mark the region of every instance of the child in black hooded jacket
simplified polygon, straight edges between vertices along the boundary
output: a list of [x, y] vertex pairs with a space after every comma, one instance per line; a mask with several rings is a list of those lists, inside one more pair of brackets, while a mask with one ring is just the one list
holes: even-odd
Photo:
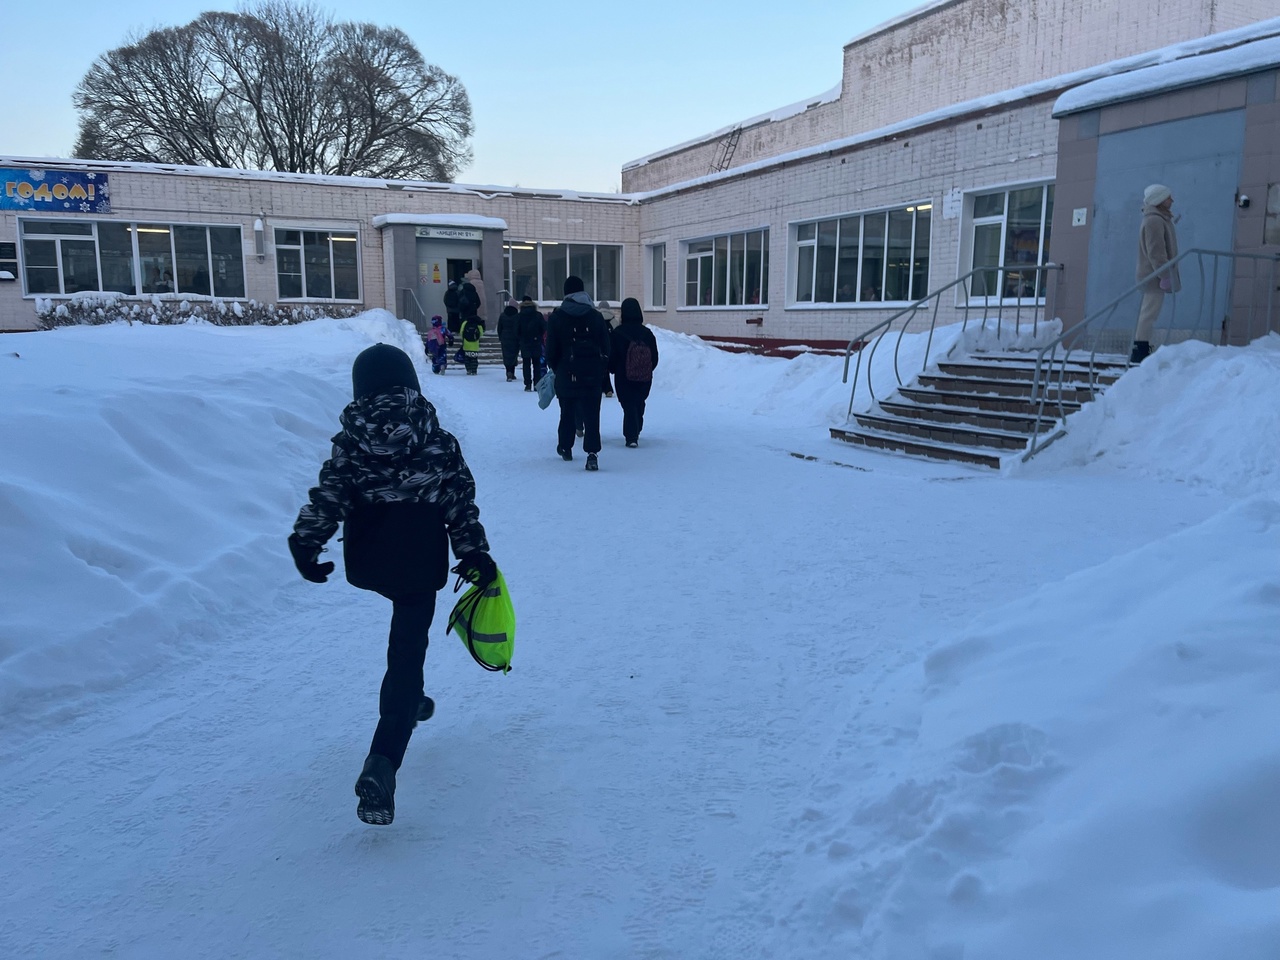
[[380, 593], [393, 603], [385, 674], [380, 691], [380, 718], [356, 789], [359, 819], [371, 824], [390, 824], [394, 816], [395, 779], [416, 721], [430, 717], [435, 705], [424, 694], [423, 667], [437, 591], [447, 584], [449, 543], [459, 562], [453, 571], [485, 587], [497, 577], [476, 503], [474, 481], [454, 436], [440, 428], [434, 407], [423, 396], [409, 355], [391, 345], [379, 344], [364, 350], [353, 363], [353, 400], [341, 413], [342, 430], [332, 438], [333, 450], [296, 521], [288, 544], [299, 572], [310, 582], [325, 583], [335, 564], [317, 562], [324, 545], [344, 523], [343, 549], [346, 577], [355, 586]]

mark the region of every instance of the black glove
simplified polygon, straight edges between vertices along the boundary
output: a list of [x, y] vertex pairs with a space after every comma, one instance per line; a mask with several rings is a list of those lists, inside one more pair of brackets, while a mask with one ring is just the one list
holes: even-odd
[[321, 548], [304, 544], [298, 539], [297, 534], [291, 534], [288, 539], [288, 545], [296, 566], [303, 578], [311, 582], [318, 583], [326, 583], [328, 575], [334, 571], [335, 567], [334, 562], [328, 562], [321, 564], [317, 562]]
[[464, 579], [484, 589], [493, 583], [497, 578], [498, 571], [495, 563], [487, 552], [477, 551], [459, 558], [458, 564], [451, 570]]

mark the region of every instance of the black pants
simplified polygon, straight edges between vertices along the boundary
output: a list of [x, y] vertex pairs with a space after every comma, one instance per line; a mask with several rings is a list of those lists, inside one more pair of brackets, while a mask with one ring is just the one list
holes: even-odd
[[623, 381], [619, 378], [616, 395], [623, 410], [623, 434], [626, 441], [637, 441], [643, 426], [645, 406], [649, 390], [649, 385], [638, 387], [625, 386]]
[[387, 669], [381, 686], [379, 706], [380, 717], [370, 748], [370, 753], [386, 756], [397, 771], [401, 765], [413, 728], [419, 705], [424, 694], [424, 662], [428, 644], [428, 634], [434, 615], [436, 599], [435, 591], [415, 597], [394, 601], [387, 653]]
[[501, 342], [501, 349], [503, 363], [508, 377], [513, 378], [518, 357], [519, 347], [517, 343], [509, 342]]
[[601, 448], [600, 425], [600, 411], [602, 395], [599, 391], [593, 391], [583, 396], [558, 397], [560, 408], [560, 417], [558, 427], [558, 446], [563, 449], [573, 450], [576, 432], [576, 422], [580, 419], [584, 429], [583, 450], [588, 453], [598, 453]]
[[520, 350], [522, 357], [523, 375], [525, 386], [531, 386], [537, 383], [542, 377], [544, 373], [541, 362], [541, 346], [532, 343], [528, 344], [521, 343]]

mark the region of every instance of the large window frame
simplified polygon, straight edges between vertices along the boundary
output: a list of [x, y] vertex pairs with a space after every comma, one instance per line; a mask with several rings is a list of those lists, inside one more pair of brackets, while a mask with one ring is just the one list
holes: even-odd
[[130, 297], [171, 296], [231, 300], [247, 300], [242, 226], [238, 224], [196, 223], [165, 223], [141, 221], [20, 217], [18, 223], [20, 266], [24, 297], [52, 296], [67, 297], [86, 292], [115, 293]]
[[916, 302], [928, 295], [933, 205], [930, 199], [909, 204], [796, 222], [789, 225], [791, 245], [788, 307], [827, 309]]
[[968, 289], [968, 301], [975, 304], [1020, 303], [1033, 304], [1044, 301], [1046, 272], [1017, 269], [1040, 266], [1048, 262], [1055, 188], [1054, 181], [1039, 181], [972, 192], [967, 198], [966, 207], [969, 222], [967, 232], [967, 268], [960, 271], [983, 270], [974, 275]]
[[363, 303], [363, 285], [360, 230], [353, 227], [333, 227], [276, 223], [273, 228], [278, 301], [284, 302], [310, 302]]
[[559, 303], [563, 297], [563, 284], [568, 275], [578, 275], [584, 281], [584, 292], [594, 301], [620, 302], [622, 298], [624, 271], [624, 247], [620, 244], [559, 241], [505, 240], [503, 247], [505, 285], [511, 296], [518, 300], [528, 296], [541, 305]]
[[679, 310], [757, 309], [767, 307], [769, 294], [769, 227], [762, 227], [743, 231], [681, 240], [681, 300]]

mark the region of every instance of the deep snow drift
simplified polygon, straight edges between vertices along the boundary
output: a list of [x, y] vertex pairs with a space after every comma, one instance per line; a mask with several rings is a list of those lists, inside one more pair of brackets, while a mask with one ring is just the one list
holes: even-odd
[[1187, 343], [1163, 349], [1072, 420], [1067, 437], [1007, 475], [878, 456], [827, 439], [850, 401], [835, 359], [734, 357], [659, 330], [662, 357], [639, 450], [623, 449], [617, 404], [606, 400], [600, 474], [554, 457], [554, 416], [493, 368], [421, 379], [476, 475], [482, 517], [521, 619], [513, 674], [486, 676], [442, 627], [452, 594], [441, 594], [427, 668], [438, 715], [418, 730], [401, 773], [395, 825], [381, 830], [357, 822], [351, 788], [375, 720], [388, 605], [339, 581], [313, 586], [298, 579], [283, 543], [350, 393], [350, 359], [377, 340], [415, 349], [411, 327], [379, 313], [291, 328], [77, 327], [0, 338], [0, 577], [0, 769], [10, 801], [0, 835], [0, 957], [881, 958], [1271, 958], [1280, 939], [1280, 649], [1280, 336], [1238, 350]]

